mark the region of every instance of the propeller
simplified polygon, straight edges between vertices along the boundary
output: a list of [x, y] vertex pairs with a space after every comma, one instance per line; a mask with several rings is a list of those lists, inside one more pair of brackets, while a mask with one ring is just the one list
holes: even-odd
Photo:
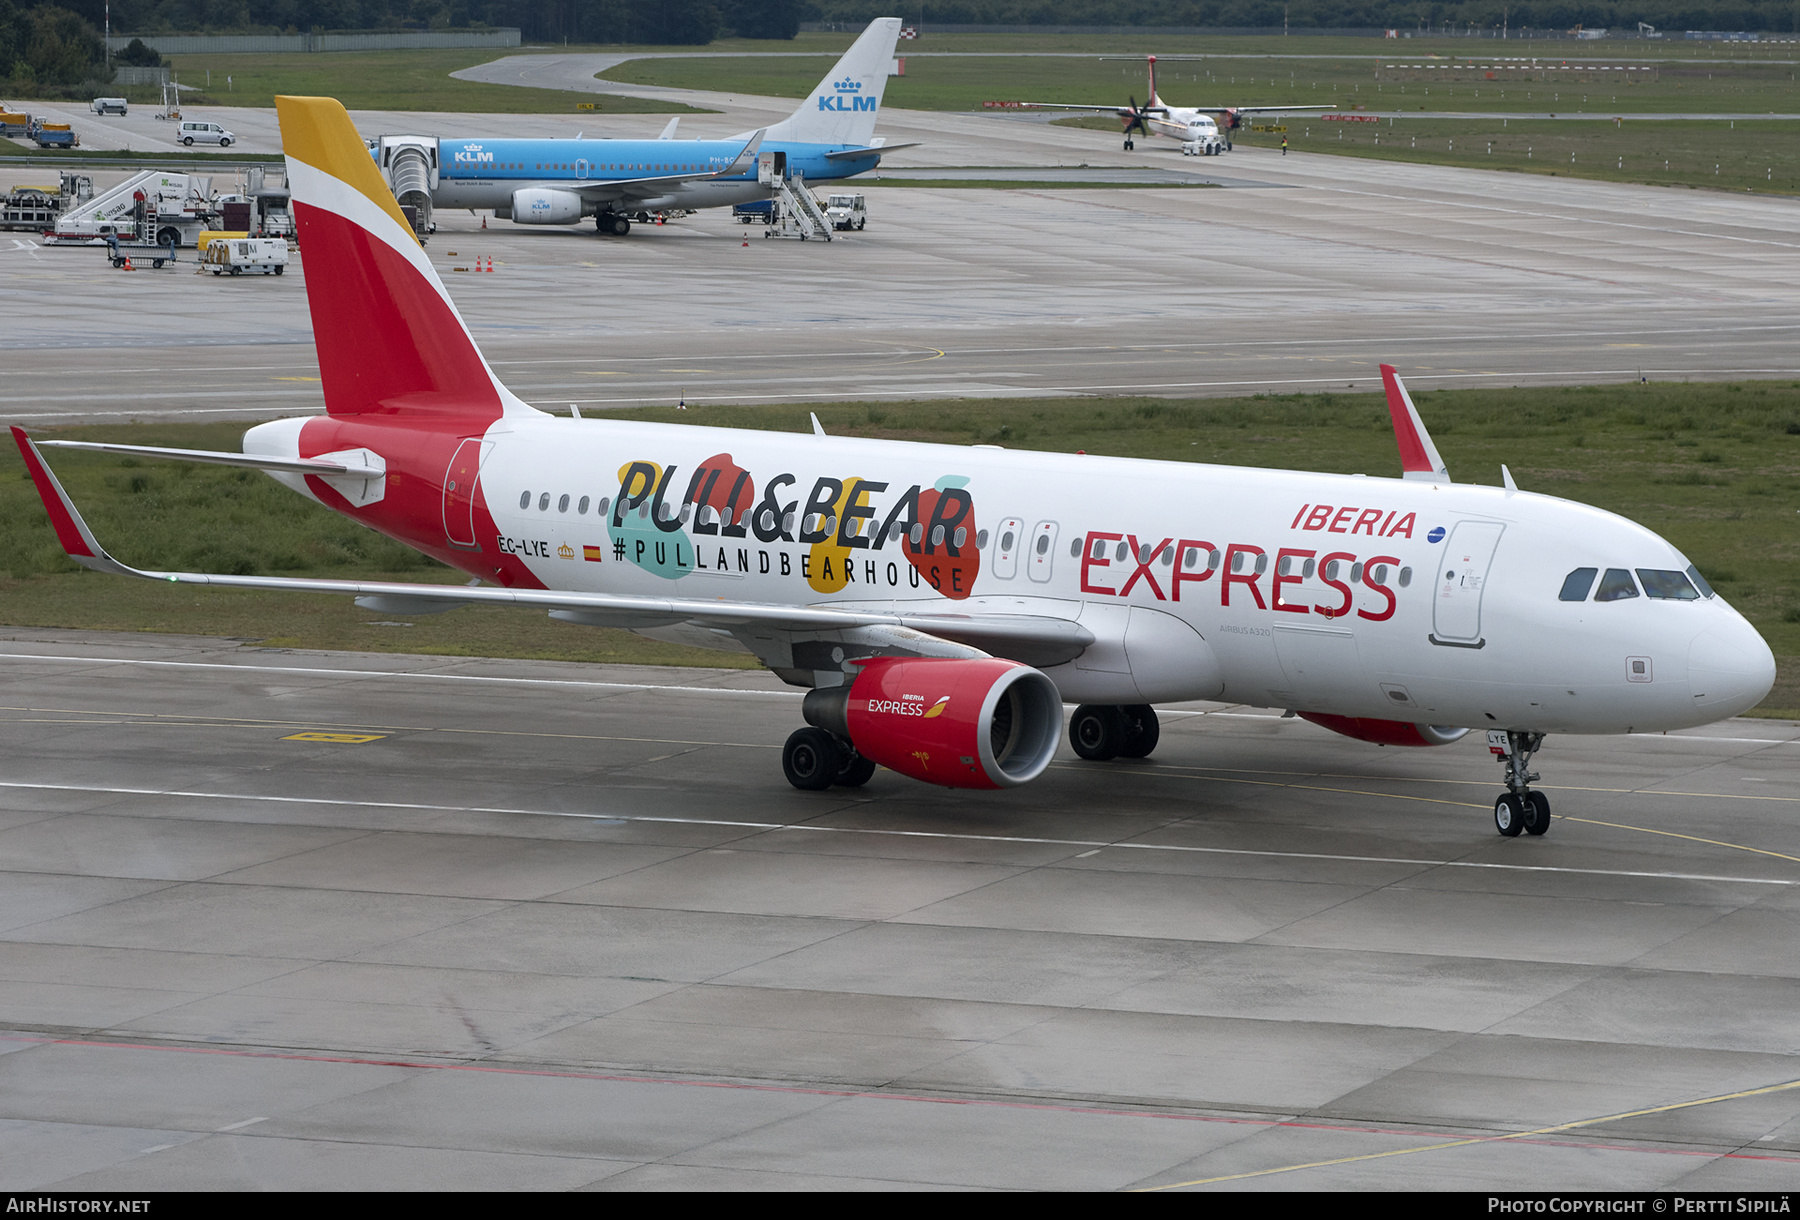
[[1145, 123], [1145, 117], [1148, 111], [1139, 108], [1134, 95], [1128, 95], [1130, 102], [1130, 112], [1124, 130], [1124, 135], [1129, 136], [1134, 129], [1148, 137], [1150, 133]]

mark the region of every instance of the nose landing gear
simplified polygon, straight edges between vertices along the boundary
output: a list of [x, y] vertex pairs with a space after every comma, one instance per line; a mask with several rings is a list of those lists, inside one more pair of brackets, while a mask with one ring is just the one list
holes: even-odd
[[1516, 837], [1523, 832], [1536, 836], [1544, 835], [1549, 827], [1551, 813], [1548, 797], [1530, 788], [1530, 783], [1539, 779], [1540, 775], [1529, 770], [1530, 759], [1541, 747], [1545, 735], [1533, 732], [1489, 730], [1488, 741], [1491, 752], [1500, 758], [1505, 768], [1505, 782], [1509, 790], [1495, 799], [1494, 818], [1497, 831], [1505, 837]]

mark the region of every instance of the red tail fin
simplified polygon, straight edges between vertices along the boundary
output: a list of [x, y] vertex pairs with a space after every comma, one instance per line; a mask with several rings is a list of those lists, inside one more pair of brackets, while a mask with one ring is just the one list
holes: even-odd
[[308, 295], [328, 412], [335, 416], [410, 412], [494, 418], [506, 413], [532, 410], [505, 390], [494, 377], [375, 166], [342, 105], [331, 98], [276, 98], [298, 231], [305, 262]]

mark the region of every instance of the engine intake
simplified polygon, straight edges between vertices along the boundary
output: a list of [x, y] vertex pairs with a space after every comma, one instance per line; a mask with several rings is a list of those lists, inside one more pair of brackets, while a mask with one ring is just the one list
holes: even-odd
[[1460, 739], [1470, 731], [1466, 728], [1418, 724], [1407, 722], [1298, 711], [1297, 716], [1340, 734], [1376, 744], [1417, 747], [1447, 745]]
[[1041, 672], [1019, 663], [992, 658], [964, 659], [880, 657], [864, 662], [853, 682], [808, 692], [802, 710], [809, 723], [848, 739], [862, 756], [907, 776], [946, 787], [991, 789], [1022, 785], [1043, 773], [1054, 755], [1062, 730], [1062, 700], [1056, 685]]

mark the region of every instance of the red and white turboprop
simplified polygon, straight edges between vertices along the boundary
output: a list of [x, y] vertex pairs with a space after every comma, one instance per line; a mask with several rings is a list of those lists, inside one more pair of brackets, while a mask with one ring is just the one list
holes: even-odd
[[[1384, 745], [1441, 745], [1481, 728], [1507, 768], [1495, 824], [1506, 835], [1547, 830], [1550, 808], [1527, 765], [1546, 733], [1649, 732], [1703, 724], [1750, 709], [1771, 689], [1775, 666], [1767, 644], [1670, 544], [1637, 524], [1591, 507], [1516, 489], [1453, 484], [1397, 375], [1383, 368], [1406, 477], [1388, 479], [826, 437], [552, 417], [512, 396], [486, 364], [341, 107], [334, 100], [278, 98], [328, 415], [255, 425], [237, 455], [16, 438], [66, 552], [92, 569], [187, 584], [342, 593], [383, 614], [425, 614], [475, 602], [538, 606], [559, 619], [751, 653], [787, 681], [810, 689], [782, 760], [797, 788], [866, 783], [877, 764], [934, 784], [987, 789], [1023, 784], [1045, 771], [1063, 731], [1063, 703], [1077, 703], [1068, 734], [1082, 758], [1144, 757], [1156, 746], [1158, 702], [1213, 699], [1284, 708], [1335, 731]], [[261, 468], [298, 492], [473, 575], [470, 587], [132, 570], [105, 553], [41, 457], [52, 446], [111, 450]]]
[[[1240, 129], [1244, 118], [1259, 113], [1289, 113], [1338, 109], [1335, 105], [1295, 105], [1171, 107], [1160, 98], [1156, 78], [1157, 55], [1146, 56], [1148, 75], [1148, 101], [1140, 108], [1132, 96], [1128, 107], [1047, 102], [1025, 102], [1020, 105], [1035, 108], [1096, 111], [1116, 114], [1123, 124], [1124, 151], [1134, 150], [1133, 132], [1161, 136], [1180, 142], [1184, 155], [1216, 155], [1233, 149], [1231, 132]], [[1104, 60], [1127, 57], [1101, 56]]]

